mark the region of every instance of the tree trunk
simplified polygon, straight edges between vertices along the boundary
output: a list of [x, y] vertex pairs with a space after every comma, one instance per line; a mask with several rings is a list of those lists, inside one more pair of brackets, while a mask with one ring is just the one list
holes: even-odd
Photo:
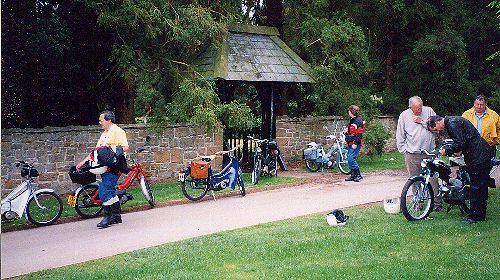
[[267, 19], [265, 23], [266, 26], [272, 26], [277, 28], [281, 36], [283, 36], [283, 5], [282, 0], [267, 0], [266, 3], [265, 16], [266, 14]]

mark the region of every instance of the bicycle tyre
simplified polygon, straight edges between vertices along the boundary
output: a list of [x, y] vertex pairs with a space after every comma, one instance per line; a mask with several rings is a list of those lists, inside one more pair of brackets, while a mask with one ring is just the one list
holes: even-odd
[[181, 183], [181, 188], [183, 193], [185, 197], [192, 201], [197, 201], [201, 199], [207, 194], [208, 190], [208, 185], [207, 180], [209, 179], [187, 179], [182, 182]]
[[319, 171], [322, 165], [322, 163], [321, 162], [317, 162], [313, 160], [305, 160], [305, 165], [308, 170], [312, 172], [316, 172]]
[[[43, 191], [38, 193], [31, 197], [27, 205], [26, 212], [28, 220], [32, 223], [38, 226], [45, 226], [53, 224], [61, 215], [63, 210], [63, 206], [61, 198], [57, 194], [53, 192]], [[43, 207], [44, 208], [40, 208], [38, 204]]]
[[346, 175], [352, 174], [348, 164], [347, 157], [347, 149], [342, 148], [340, 153], [337, 154], [337, 162], [338, 168], [340, 171], [342, 173]]
[[144, 176], [141, 176], [139, 182], [140, 182], [141, 190], [145, 198], [151, 207], [154, 207], [156, 202], [155, 199], [154, 194], [153, 194], [150, 186], [149, 181], [146, 180]]
[[246, 191], [244, 186], [244, 182], [242, 178], [243, 177], [238, 177], [237, 180], [237, 184], [239, 188], [240, 192], [241, 197], [246, 195]]
[[278, 174], [278, 157], [276, 156], [272, 157], [268, 166], [269, 174], [276, 177]]
[[261, 156], [255, 156], [254, 159], [254, 164], [252, 172], [252, 184], [254, 185], [258, 183], [258, 181], [260, 178], [262, 170], [262, 159], [259, 157]]
[[98, 216], [101, 212], [103, 208], [101, 203], [93, 203], [93, 197], [98, 190], [98, 185], [85, 185], [77, 195], [76, 193], [76, 198], [75, 211], [83, 218], [93, 218]]
[[[403, 214], [407, 220], [412, 221], [421, 220], [427, 218], [434, 208], [434, 200], [433, 202], [434, 195], [432, 187], [430, 184], [425, 185], [425, 180], [422, 178], [412, 178], [407, 181], [404, 186], [402, 191], [401, 198], [401, 202], [400, 206]], [[416, 192], [416, 195], [413, 193]]]

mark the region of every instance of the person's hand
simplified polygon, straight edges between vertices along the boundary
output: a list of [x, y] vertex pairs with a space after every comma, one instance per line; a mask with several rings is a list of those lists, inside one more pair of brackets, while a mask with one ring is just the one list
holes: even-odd
[[76, 166], [76, 169], [79, 170], [80, 170], [85, 163], [85, 161], [83, 161], [79, 162]]
[[354, 143], [352, 146], [353, 149], [356, 149], [357, 147], [356, 143], [355, 145]]
[[417, 123], [421, 124], [423, 120], [420, 116], [414, 115], [413, 116], [413, 120], [416, 124]]
[[348, 127], [344, 127], [343, 132], [345, 134], [346, 134], [348, 129], [346, 128]]
[[440, 151], [439, 149], [439, 153], [444, 156], [446, 155], [446, 153], [445, 149], [441, 149]]

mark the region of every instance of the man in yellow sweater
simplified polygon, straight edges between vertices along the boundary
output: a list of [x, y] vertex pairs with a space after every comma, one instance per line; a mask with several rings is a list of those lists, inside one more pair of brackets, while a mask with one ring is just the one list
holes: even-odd
[[496, 145], [500, 144], [500, 119], [498, 114], [494, 111], [487, 107], [486, 99], [484, 95], [479, 95], [474, 99], [474, 104], [472, 108], [464, 112], [462, 116], [468, 120], [476, 127], [482, 138], [486, 140], [490, 148], [491, 157], [494, 157], [496, 153]]
[[[112, 168], [107, 168], [107, 171], [101, 174], [102, 182], [98, 185], [99, 197], [103, 202], [103, 207], [104, 217], [102, 221], [96, 225], [99, 228], [106, 228], [113, 224], [122, 223], [120, 212], [121, 212], [119, 199], [116, 193], [116, 186], [121, 173], [120, 171]], [[115, 124], [115, 114], [111, 111], [103, 111], [99, 117], [99, 124], [104, 131], [101, 135], [95, 147], [107, 146], [113, 148], [120, 146], [122, 147], [124, 152], [128, 151], [129, 147], [125, 131]], [[76, 165], [76, 169], [81, 169], [90, 159], [90, 155]]]

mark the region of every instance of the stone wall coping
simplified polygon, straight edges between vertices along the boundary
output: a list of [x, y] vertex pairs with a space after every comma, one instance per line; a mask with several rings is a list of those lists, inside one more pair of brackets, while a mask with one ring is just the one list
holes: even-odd
[[[278, 116], [277, 119], [278, 121], [291, 122], [313, 121], [334, 120], [342, 120], [347, 118], [347, 116], [315, 116], [297, 117], [291, 118], [293, 117], [283, 116]], [[392, 119], [397, 118], [397, 116], [385, 115], [381, 115], [379, 116], [375, 116], [375, 118], [380, 119]]]
[[[87, 126], [75, 126], [55, 127], [33, 128], [27, 128], [23, 129], [21, 128], [1, 129], [1, 133], [4, 134], [29, 133], [37, 134], [41, 134], [59, 132], [66, 132], [89, 131], [102, 131], [99, 125], [91, 125]], [[146, 124], [116, 124], [120, 127], [126, 130], [128, 128], [133, 128], [138, 129], [142, 128], [147, 129], [151, 127]], [[191, 125], [185, 124], [173, 124], [165, 127], [165, 129], [171, 128], [186, 127], [191, 127]]]

